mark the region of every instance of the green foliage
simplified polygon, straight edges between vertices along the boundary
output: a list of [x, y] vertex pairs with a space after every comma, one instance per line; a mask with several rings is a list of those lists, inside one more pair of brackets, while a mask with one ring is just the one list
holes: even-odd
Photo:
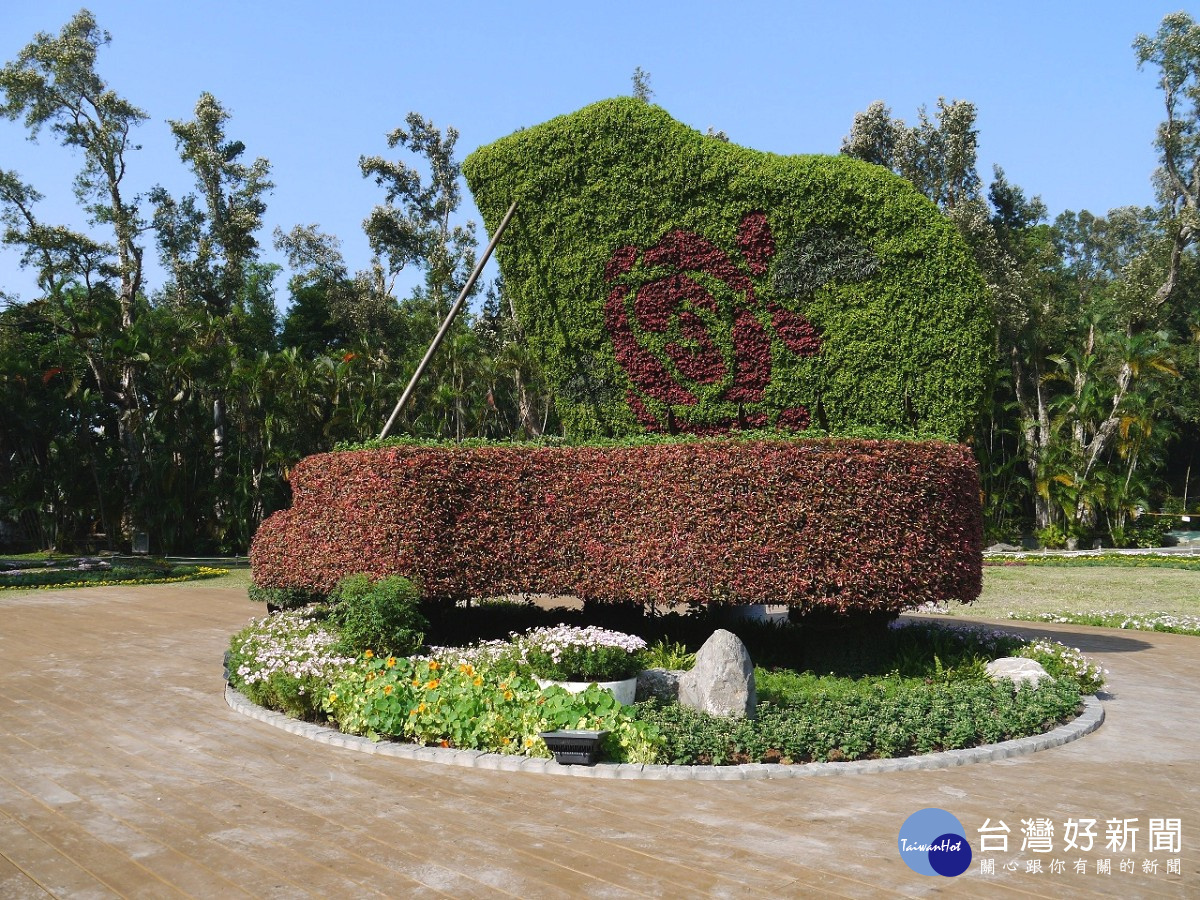
[[1059, 525], [1050, 525], [1038, 530], [1037, 537], [1040, 545], [1049, 549], [1062, 549], [1066, 547], [1067, 543], [1067, 536]]
[[340, 581], [330, 596], [333, 606], [332, 618], [341, 635], [341, 648], [353, 653], [372, 651], [378, 655], [407, 655], [415, 652], [421, 647], [428, 624], [420, 610], [420, 594], [413, 582], [401, 576], [388, 576], [376, 580], [362, 573], [349, 576]]
[[689, 651], [686, 645], [677, 641], [673, 642], [665, 639], [661, 639], [648, 647], [643, 658], [645, 668], [659, 668], [669, 670], [690, 670], [695, 666], [696, 654]]
[[650, 701], [636, 706], [638, 720], [656, 726], [664, 743], [660, 758], [667, 763], [725, 765], [749, 762], [795, 763], [884, 758], [976, 746], [1039, 733], [1070, 719], [1079, 709], [1079, 693], [1074, 680], [1064, 679], [1014, 692], [1009, 685], [971, 679], [932, 684], [898, 677], [858, 681], [811, 675], [759, 670], [755, 670], [760, 703], [755, 720], [714, 717], [676, 705], [663, 706]]
[[[619, 435], [643, 430], [625, 399], [635, 386], [617, 358], [603, 312], [613, 276], [606, 283], [605, 269], [621, 248], [649, 248], [679, 228], [713, 244], [754, 286], [760, 327], [772, 330], [771, 303], [809, 320], [820, 335], [821, 349], [817, 356], [797, 355], [773, 338], [765, 395], [742, 410], [721, 395], [724, 383], [702, 391], [699, 405], [670, 407], [683, 428], [760, 415], [773, 422], [783, 410], [807, 407], [813, 421], [835, 434], [863, 425], [960, 437], [973, 417], [983, 388], [989, 327], [982, 283], [953, 227], [909, 185], [880, 169], [845, 158], [773, 156], [710, 139], [672, 120], [661, 108], [621, 97], [519, 132], [472, 153], [462, 167], [487, 224], [494, 227], [514, 199], [519, 211], [497, 256], [517, 313], [553, 387], [563, 424], [571, 435]], [[801, 301], [772, 295], [770, 270], [743, 255], [738, 225], [754, 212], [764, 212], [775, 247], [785, 251], [824, 231], [862, 255], [858, 280], [834, 280]], [[731, 361], [736, 296], [716, 279], [697, 273], [694, 280], [715, 297], [717, 312], [703, 321], [727, 364]], [[668, 269], [643, 260], [619, 278], [626, 287], [671, 275]], [[687, 340], [671, 331], [663, 337], [635, 328], [635, 338], [658, 354], [672, 341]], [[661, 420], [666, 410], [639, 394]]]
[[530, 677], [488, 662], [448, 664], [434, 660], [366, 657], [334, 684], [321, 705], [343, 731], [377, 737], [387, 736], [429, 745], [546, 757], [550, 755], [539, 735], [541, 731], [582, 728], [610, 731], [603, 748], [608, 759], [621, 762], [653, 762], [658, 734], [652, 726], [636, 722], [609, 692], [593, 687], [575, 696], [556, 686], [542, 691]]

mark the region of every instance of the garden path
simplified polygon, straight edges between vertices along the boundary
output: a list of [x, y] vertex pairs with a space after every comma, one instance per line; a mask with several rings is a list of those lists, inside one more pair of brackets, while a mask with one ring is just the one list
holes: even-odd
[[[303, 897], [416, 896], [623, 897], [628, 896], [883, 897], [937, 894], [983, 897], [1199, 896], [1200, 888], [1200, 638], [1053, 626], [1010, 627], [1024, 633], [1053, 635], [1097, 657], [1113, 674], [1101, 730], [1067, 746], [1018, 758], [951, 769], [747, 782], [613, 781], [473, 770], [361, 754], [320, 745], [252, 721], [229, 710], [222, 696], [221, 656], [230, 634], [256, 612], [241, 589], [201, 584], [2, 593], [0, 606], [0, 897]], [[925, 806], [939, 806], [959, 817], [974, 848], [986, 819], [1009, 826], [1009, 851], [980, 854], [964, 876], [949, 880], [915, 875], [898, 858], [897, 833], [906, 816]], [[1097, 846], [1091, 853], [1061, 852], [1063, 823], [1069, 818], [1096, 818]], [[1021, 852], [1022, 818], [1053, 821], [1055, 854]], [[1181, 819], [1181, 852], [1148, 851], [1149, 819]], [[1137, 851], [1124, 854], [1104, 850], [1107, 819], [1137, 819]], [[1096, 874], [1096, 860], [1112, 858], [1112, 875]], [[995, 859], [995, 875], [980, 874], [980, 857]], [[1167, 859], [1180, 859], [1181, 874], [1167, 874]], [[1067, 863], [1061, 875], [1049, 868], [1056, 857]], [[1119, 870], [1125, 858], [1135, 860], [1132, 874]], [[1086, 859], [1087, 874], [1074, 872], [1076, 859]]]

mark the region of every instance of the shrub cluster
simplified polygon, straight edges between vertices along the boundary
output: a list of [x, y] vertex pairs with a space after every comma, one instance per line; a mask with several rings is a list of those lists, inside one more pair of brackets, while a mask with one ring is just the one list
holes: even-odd
[[718, 718], [676, 705], [639, 704], [635, 707], [638, 720], [654, 726], [663, 740], [661, 761], [669, 763], [726, 765], [750, 762], [819, 762], [892, 757], [969, 747], [1040, 733], [1073, 718], [1080, 706], [1077, 684], [1067, 678], [1016, 691], [1008, 684], [968, 679], [929, 684], [924, 680], [897, 678], [853, 680], [757, 670], [756, 676], [760, 702], [755, 720]]
[[663, 109], [629, 98], [615, 98], [521, 131], [474, 151], [463, 163], [464, 173], [486, 223], [493, 231], [513, 200], [519, 209], [496, 254], [518, 317], [553, 387], [558, 410], [569, 435], [590, 437], [651, 431], [705, 433], [769, 426], [800, 430], [810, 421], [837, 435], [864, 424], [958, 439], [969, 426], [984, 388], [991, 325], [982, 283], [969, 251], [951, 223], [907, 182], [879, 167], [837, 156], [778, 156], [711, 139], [671, 118]]
[[270, 517], [260, 528], [250, 549], [255, 581], [260, 587], [329, 591], [345, 576], [362, 570], [376, 577], [403, 572], [417, 580], [428, 598], [457, 599], [534, 592], [564, 593], [602, 602], [669, 603], [786, 603], [803, 611], [890, 612], [927, 602], [974, 600], [980, 591], [982, 534], [977, 469], [968, 447], [937, 442], [738, 440], [723, 439], [623, 446], [507, 447], [403, 446], [309, 457], [292, 470], [293, 506]]
[[376, 579], [362, 573], [356, 573], [341, 580], [330, 596], [333, 606], [331, 620], [341, 635], [340, 647], [355, 656], [369, 650], [379, 655], [396, 655], [405, 656], [415, 653], [422, 647], [427, 621], [420, 610], [420, 595], [416, 586], [406, 577], [394, 575]]

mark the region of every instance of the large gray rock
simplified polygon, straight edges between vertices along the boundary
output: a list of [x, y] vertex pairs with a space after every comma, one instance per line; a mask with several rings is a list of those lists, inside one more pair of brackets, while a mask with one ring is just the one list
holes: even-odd
[[636, 700], [641, 701], [649, 699], [654, 699], [667, 703], [675, 703], [678, 698], [680, 677], [684, 674], [684, 670], [669, 670], [658, 668], [644, 670], [639, 673], [636, 689]]
[[1018, 687], [1027, 683], [1036, 687], [1043, 679], [1048, 680], [1053, 679], [1040, 663], [1031, 659], [1016, 657], [1006, 657], [997, 659], [989, 663], [986, 668], [988, 676], [994, 681], [1009, 679]]
[[679, 677], [678, 702], [682, 705], [713, 715], [729, 717], [754, 717], [756, 705], [756, 690], [751, 659], [743, 643], [731, 632], [719, 628], [697, 652], [695, 667]]

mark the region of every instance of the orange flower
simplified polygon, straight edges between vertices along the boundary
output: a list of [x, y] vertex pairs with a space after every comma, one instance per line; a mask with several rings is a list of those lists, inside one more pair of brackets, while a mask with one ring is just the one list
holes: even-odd
[[365, 651], [364, 655], [366, 659], [373, 659], [374, 655], [372, 650], [369, 649]]
[[439, 663], [435, 659], [429, 663], [429, 667], [430, 671], [437, 671], [440, 667]]
[[392, 693], [394, 689], [393, 685], [384, 685], [384, 693], [388, 695]]
[[433, 679], [425, 684], [426, 689], [432, 690], [437, 688], [440, 683], [438, 679]]
[[388, 658], [386, 662], [387, 667], [391, 668], [396, 665], [396, 659], [394, 656]]
[[510, 691], [505, 691], [504, 696], [505, 701], [512, 701], [514, 694]]
[[482, 685], [483, 681], [481, 677], [476, 677], [473, 681], [473, 685], [478, 687]]

